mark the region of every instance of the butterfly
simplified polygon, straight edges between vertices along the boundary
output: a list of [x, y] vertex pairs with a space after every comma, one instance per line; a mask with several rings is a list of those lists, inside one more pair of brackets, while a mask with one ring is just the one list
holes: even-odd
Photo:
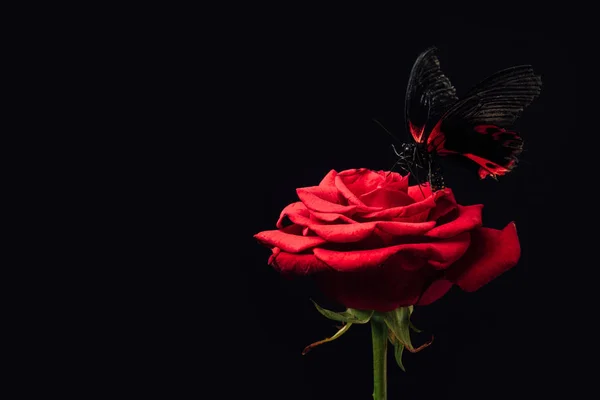
[[403, 144], [400, 151], [394, 150], [398, 158], [397, 165], [412, 173], [412, 166], [428, 169], [428, 179], [433, 190], [445, 187], [440, 166], [436, 161], [438, 156], [456, 155], [477, 167], [480, 180], [489, 177], [494, 179], [507, 173], [517, 166], [519, 156], [523, 149], [523, 139], [515, 132], [510, 129], [526, 107], [530, 105], [540, 94], [542, 84], [540, 76], [535, 74], [531, 65], [516, 66], [499, 71], [480, 82], [459, 99], [454, 86], [441, 70], [435, 47], [430, 47], [418, 56], [411, 71], [406, 92], [405, 105], [405, 116], [407, 128], [415, 142]]

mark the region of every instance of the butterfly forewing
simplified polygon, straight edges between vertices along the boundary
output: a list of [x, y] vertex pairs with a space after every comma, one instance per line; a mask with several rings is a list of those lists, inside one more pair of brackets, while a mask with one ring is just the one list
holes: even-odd
[[431, 47], [419, 55], [412, 68], [407, 88], [405, 103], [405, 115], [407, 127], [416, 143], [421, 143], [427, 136], [427, 127], [433, 120], [434, 124], [444, 112], [457, 100], [456, 91], [449, 80], [441, 71], [439, 61], [435, 54], [435, 47]]

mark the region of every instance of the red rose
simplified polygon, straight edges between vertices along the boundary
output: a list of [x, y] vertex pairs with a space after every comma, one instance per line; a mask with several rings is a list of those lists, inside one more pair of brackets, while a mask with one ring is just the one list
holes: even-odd
[[[467, 292], [476, 290], [516, 264], [520, 256], [520, 247], [514, 223], [510, 223], [502, 230], [482, 228], [481, 205], [462, 206], [457, 204], [451, 190], [445, 189], [432, 193], [428, 185], [409, 187], [408, 177], [392, 172], [352, 169], [338, 173], [332, 170], [317, 186], [296, 189], [300, 201], [289, 205], [282, 212], [276, 230], [264, 231], [254, 237], [273, 251], [268, 263], [284, 273], [313, 274], [324, 294], [349, 308], [390, 311], [402, 306], [430, 304], [443, 296], [454, 283]], [[283, 227], [286, 216], [293, 224]]]

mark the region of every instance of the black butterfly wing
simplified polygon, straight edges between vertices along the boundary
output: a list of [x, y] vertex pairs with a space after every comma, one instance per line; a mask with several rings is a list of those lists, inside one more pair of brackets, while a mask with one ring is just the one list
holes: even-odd
[[524, 65], [510, 68], [500, 71], [479, 83], [460, 100], [451, 106], [436, 125], [427, 139], [427, 149], [442, 155], [449, 154], [460, 154], [478, 164], [480, 177], [503, 175], [515, 167], [523, 147], [523, 139], [516, 133], [508, 130], [527, 107], [539, 96], [542, 84], [540, 76], [535, 75], [532, 66]]
[[431, 47], [419, 55], [412, 68], [407, 87], [405, 103], [405, 115], [407, 127], [416, 143], [420, 143], [425, 139], [425, 135], [428, 122], [436, 122], [439, 118], [453, 103], [457, 101], [456, 92], [450, 81], [441, 71], [439, 61], [435, 54], [436, 48]]

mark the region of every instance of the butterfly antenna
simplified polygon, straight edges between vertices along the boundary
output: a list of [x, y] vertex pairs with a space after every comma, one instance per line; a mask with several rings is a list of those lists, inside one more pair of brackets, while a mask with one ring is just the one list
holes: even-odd
[[394, 135], [380, 123], [377, 119], [373, 118], [373, 121], [376, 123], [386, 132], [395, 140], [400, 143], [403, 143]]

